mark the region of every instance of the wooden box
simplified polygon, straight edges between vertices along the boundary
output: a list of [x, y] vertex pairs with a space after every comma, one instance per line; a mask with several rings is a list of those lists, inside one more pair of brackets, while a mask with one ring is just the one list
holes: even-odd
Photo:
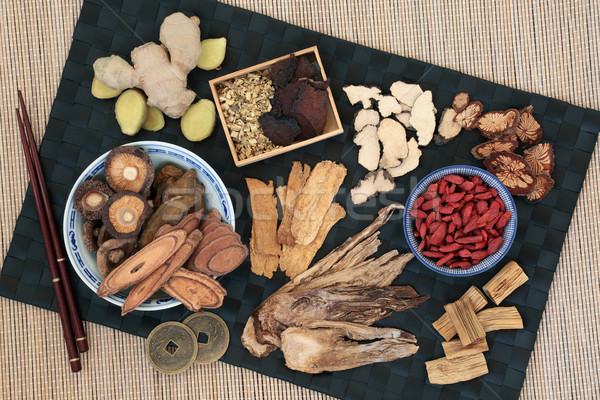
[[[216, 108], [220, 118], [235, 165], [239, 167], [285, 153], [343, 133], [343, 129], [333, 98], [330, 88], [327, 89], [329, 100], [327, 108], [327, 120], [323, 134], [310, 139], [294, 142], [287, 146], [241, 160], [238, 157], [219, 99], [217, 91], [217, 86], [221, 83], [244, 75], [248, 73], [258, 71], [267, 68], [279, 60], [287, 58], [290, 54], [232, 73], [213, 79], [209, 81], [210, 88], [213, 95]], [[320, 68], [321, 76], [324, 81], [327, 79], [317, 47], [314, 46], [292, 53], [297, 56], [307, 55], [310, 61], [316, 61]]]

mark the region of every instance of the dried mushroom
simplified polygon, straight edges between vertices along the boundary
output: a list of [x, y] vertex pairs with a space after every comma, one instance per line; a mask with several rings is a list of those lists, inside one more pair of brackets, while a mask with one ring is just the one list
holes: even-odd
[[535, 178], [532, 174], [529, 166], [524, 158], [516, 154], [508, 152], [497, 152], [491, 154], [484, 162], [486, 169], [497, 177], [508, 189], [511, 194], [520, 195], [526, 195], [535, 187]]
[[513, 140], [490, 140], [474, 147], [471, 151], [471, 154], [477, 159], [484, 159], [488, 157], [493, 153], [498, 152], [513, 152], [518, 146], [518, 142]]
[[350, 85], [343, 88], [351, 104], [354, 105], [360, 101], [364, 109], [365, 108], [370, 108], [372, 105], [372, 100], [376, 100], [380, 98], [381, 90], [377, 87], [370, 87], [362, 86]]
[[98, 248], [98, 243], [97, 245], [98, 237], [101, 225], [101, 221], [93, 220], [95, 221], [89, 220], [83, 224], [82, 231], [82, 235], [85, 246], [92, 252], [97, 252]]
[[138, 193], [131, 191], [125, 190], [117, 193], [110, 198], [106, 203], [102, 211], [102, 219], [108, 233], [115, 238], [122, 239], [135, 237], [139, 234], [144, 223], [149, 216], [151, 211], [150, 207], [146, 199]]
[[496, 139], [505, 134], [512, 133], [519, 119], [518, 111], [513, 109], [505, 111], [491, 111], [481, 116], [478, 120], [476, 125], [483, 136], [489, 139]]
[[354, 143], [360, 147], [358, 155], [358, 163], [368, 170], [373, 171], [377, 169], [380, 157], [380, 146], [378, 136], [378, 128], [372, 125], [367, 125], [359, 132], [354, 136]]
[[398, 166], [400, 164], [400, 160], [406, 158], [408, 155], [408, 150], [406, 132], [403, 126], [398, 122], [390, 118], [386, 118], [381, 121], [379, 126], [377, 129], [377, 136], [382, 144], [383, 146], [383, 154], [379, 163], [380, 167], [385, 169]]
[[391, 175], [386, 170], [376, 170], [368, 173], [351, 191], [351, 198], [353, 203], [358, 205], [364, 203], [371, 197], [381, 193], [389, 192], [395, 188], [395, 183]]
[[135, 250], [136, 238], [130, 238], [128, 239], [110, 239], [103, 243], [98, 250], [96, 256], [97, 264], [100, 275], [105, 278], [119, 265], [129, 257]]
[[300, 127], [295, 119], [282, 117], [283, 118], [278, 118], [268, 112], [259, 117], [258, 121], [264, 133], [275, 145], [286, 146], [292, 143], [294, 139], [301, 133]]
[[554, 149], [550, 143], [541, 143], [524, 151], [524, 157], [530, 166], [533, 174], [538, 175], [543, 173], [550, 174], [553, 172], [555, 163], [554, 162]]
[[409, 107], [413, 107], [413, 105], [419, 96], [423, 95], [423, 91], [418, 84], [410, 84], [400, 81], [398, 81], [393, 83], [390, 87], [390, 91], [393, 96], [401, 103]]
[[440, 146], [444, 145], [448, 143], [457, 136], [461, 132], [462, 128], [459, 124], [454, 121], [454, 117], [456, 116], [457, 112], [452, 108], [446, 108], [441, 115], [440, 122], [438, 126], [437, 132], [434, 136], [434, 141], [436, 145]]
[[82, 183], [77, 189], [74, 195], [74, 207], [79, 213], [81, 215], [89, 220], [97, 220], [101, 219], [102, 213], [102, 209], [108, 198], [115, 193], [105, 184], [99, 181], [90, 180]]
[[482, 102], [478, 101], [471, 102], [461, 111], [454, 117], [454, 121], [464, 128], [468, 130], [472, 130], [475, 126], [479, 117], [482, 113], [483, 107]]
[[126, 190], [140, 193], [145, 197], [149, 196], [152, 183], [155, 175], [154, 171], [154, 167], [150, 158], [144, 151], [137, 147], [131, 146], [120, 146], [112, 150], [106, 158], [104, 166], [104, 174], [109, 185], [115, 192]]
[[526, 200], [531, 203], [535, 203], [542, 200], [551, 190], [554, 186], [554, 180], [547, 174], [544, 173], [536, 176], [536, 181], [534, 186], [530, 193], [527, 193]]
[[461, 92], [457, 94], [456, 94], [454, 98], [452, 103], [452, 107], [456, 113], [458, 113], [464, 110], [470, 102], [470, 95], [466, 92]]
[[380, 121], [380, 115], [377, 111], [370, 109], [362, 109], [355, 115], [354, 122], [354, 128], [356, 132], [360, 132], [365, 126], [370, 125], [377, 126]]
[[522, 147], [527, 148], [539, 143], [541, 140], [543, 132], [541, 126], [535, 119], [532, 114], [528, 113], [523, 113], [516, 127], [516, 133], [518, 137], [522, 144]]
[[399, 166], [387, 169], [387, 170], [393, 178], [397, 177], [402, 176], [418, 167], [420, 157], [422, 153], [415, 138], [411, 138], [407, 143], [408, 149], [408, 156], [403, 160]]
[[401, 113], [405, 108], [399, 103], [395, 97], [390, 95], [382, 96], [378, 99], [378, 109], [382, 117], [388, 117], [393, 114]]
[[415, 100], [411, 112], [410, 123], [417, 132], [418, 144], [421, 146], [427, 146], [432, 140], [436, 125], [436, 121], [432, 96], [432, 91], [425, 91]]
[[293, 76], [296, 70], [298, 64], [298, 60], [294, 54], [291, 54], [290, 56], [279, 61], [273, 64], [269, 69], [269, 76], [273, 84], [277, 86], [284, 86], [289, 83]]
[[101, 247], [104, 242], [108, 240], [113, 238], [107, 231], [105, 226], [106, 225], [102, 224], [101, 225], [98, 232], [97, 241], [97, 248]]

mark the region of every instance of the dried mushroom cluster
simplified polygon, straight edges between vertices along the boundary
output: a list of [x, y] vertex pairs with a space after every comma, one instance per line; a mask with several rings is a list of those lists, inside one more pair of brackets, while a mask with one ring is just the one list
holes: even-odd
[[[434, 106], [431, 91], [423, 91], [419, 85], [397, 81], [390, 86], [390, 95], [383, 95], [378, 87], [357, 86], [351, 85], [343, 88], [352, 106], [361, 102], [363, 108], [356, 113], [354, 120], [354, 129], [356, 133], [354, 143], [360, 147], [358, 160], [361, 165], [370, 171], [351, 191], [353, 204], [361, 204], [379, 193], [389, 192], [395, 188], [394, 178], [404, 175], [417, 168], [422, 153], [418, 146], [427, 146], [434, 138], [436, 123], [435, 115], [437, 111]], [[415, 137], [407, 138], [407, 129], [416, 132]], [[460, 126], [455, 135], [460, 131]], [[376, 104], [377, 109], [372, 108]]]

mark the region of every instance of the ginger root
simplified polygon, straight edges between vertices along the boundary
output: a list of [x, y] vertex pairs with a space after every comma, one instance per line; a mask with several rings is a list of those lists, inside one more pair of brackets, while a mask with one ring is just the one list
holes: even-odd
[[117, 100], [115, 106], [115, 115], [122, 132], [130, 136], [137, 134], [141, 128], [146, 118], [147, 109], [146, 102], [146, 98], [139, 90], [133, 89], [128, 89], [121, 94]]
[[142, 125], [142, 129], [154, 132], [161, 130], [165, 124], [164, 116], [162, 112], [156, 107], [148, 106], [147, 109], [147, 115], [145, 120]]
[[91, 89], [91, 92], [94, 97], [101, 99], [108, 99], [116, 97], [122, 93], [122, 89], [114, 89], [105, 85], [97, 79], [93, 78]]
[[198, 68], [205, 70], [211, 70], [218, 69], [223, 62], [225, 57], [227, 39], [223, 37], [222, 38], [212, 39], [206, 39], [201, 42], [201, 52], [198, 61]]
[[177, 12], [165, 18], [160, 29], [160, 40], [163, 45], [150, 42], [136, 48], [132, 51], [131, 56], [133, 67], [120, 57], [115, 55], [97, 59], [94, 63], [94, 72], [97, 79], [110, 88], [123, 90], [136, 87], [142, 89], [148, 97], [148, 105], [157, 108], [170, 117], [179, 118], [184, 114], [194, 100], [196, 94], [187, 88], [187, 74], [196, 67], [201, 53], [199, 21], [196, 17], [188, 18], [184, 14]]
[[194, 142], [203, 140], [210, 136], [214, 128], [216, 121], [216, 109], [214, 103], [207, 99], [202, 99], [188, 108], [188, 109], [181, 119], [181, 128], [182, 132], [187, 139]]

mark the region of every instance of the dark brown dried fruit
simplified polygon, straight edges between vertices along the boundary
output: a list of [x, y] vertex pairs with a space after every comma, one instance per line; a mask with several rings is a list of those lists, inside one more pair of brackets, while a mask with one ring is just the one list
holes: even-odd
[[480, 115], [481, 115], [483, 109], [483, 105], [479, 100], [471, 102], [461, 111], [454, 117], [454, 121], [462, 127], [468, 130], [470, 130], [474, 128]]
[[98, 237], [101, 225], [102, 225], [101, 221], [97, 221], [88, 220], [83, 224], [82, 233], [83, 240], [86, 247], [92, 252], [97, 252], [98, 248]]
[[310, 62], [306, 55], [298, 57], [298, 62], [297, 66], [293, 75], [294, 79], [308, 78], [312, 78], [320, 72], [320, 68], [316, 63]]
[[149, 157], [144, 151], [137, 147], [131, 146], [121, 146], [114, 149], [107, 155], [104, 166], [104, 174], [109, 185], [115, 192], [126, 190], [140, 193], [145, 197], [150, 196], [150, 190], [155, 174], [153, 164]]
[[99, 220], [102, 216], [102, 209], [106, 201], [115, 193], [107, 185], [99, 181], [90, 180], [82, 183], [77, 189], [74, 195], [74, 207], [79, 213], [81, 215], [89, 220]]
[[534, 186], [530, 193], [526, 197], [527, 201], [531, 203], [535, 203], [541, 201], [551, 190], [554, 186], [555, 182], [548, 174], [541, 174], [536, 177], [536, 181]]
[[527, 148], [539, 143], [541, 140], [543, 132], [541, 126], [535, 119], [532, 114], [524, 113], [521, 117], [515, 131], [522, 144], [522, 148]]
[[453, 100], [452, 105], [452, 107], [458, 114], [466, 108], [470, 101], [470, 97], [468, 93], [466, 92], [461, 92], [457, 94], [456, 94]]
[[519, 114], [517, 110], [513, 109], [510, 109], [506, 111], [491, 111], [481, 116], [477, 122], [477, 127], [483, 136], [489, 139], [495, 139], [505, 134], [509, 134], [513, 132], [519, 119]]
[[524, 151], [524, 158], [529, 164], [534, 175], [538, 175], [543, 173], [550, 174], [553, 172], [554, 166], [554, 149], [550, 143], [541, 143]]
[[301, 140], [308, 139], [319, 135], [323, 133], [325, 127], [327, 115], [328, 95], [327, 91], [323, 90], [319, 90], [307, 83], [301, 85], [297, 98], [293, 105], [292, 112], [285, 115], [296, 119], [301, 130], [301, 132], [296, 139]]
[[484, 162], [486, 169], [497, 177], [508, 189], [511, 194], [520, 195], [526, 195], [532, 190], [535, 185], [535, 178], [532, 174], [528, 164], [524, 158], [516, 154], [508, 152], [497, 152], [490, 155]]
[[269, 69], [269, 76], [273, 84], [280, 87], [284, 86], [289, 83], [293, 76], [295, 71], [298, 64], [298, 60], [295, 55], [291, 54], [290, 56], [279, 61], [272, 65]]
[[115, 238], [123, 239], [135, 237], [139, 234], [144, 223], [150, 214], [151, 209], [147, 201], [143, 196], [136, 192], [125, 190], [117, 193], [110, 198], [106, 203], [102, 211], [102, 219], [108, 233]]
[[292, 143], [295, 137], [299, 135], [301, 131], [299, 126], [296, 120], [292, 118], [278, 118], [270, 113], [266, 113], [259, 117], [258, 121], [264, 134], [276, 145], [286, 146]]
[[495, 152], [513, 152], [517, 148], [519, 143], [517, 141], [507, 140], [491, 140], [474, 147], [471, 151], [471, 153], [475, 158], [480, 159], [485, 159], [491, 154]]

